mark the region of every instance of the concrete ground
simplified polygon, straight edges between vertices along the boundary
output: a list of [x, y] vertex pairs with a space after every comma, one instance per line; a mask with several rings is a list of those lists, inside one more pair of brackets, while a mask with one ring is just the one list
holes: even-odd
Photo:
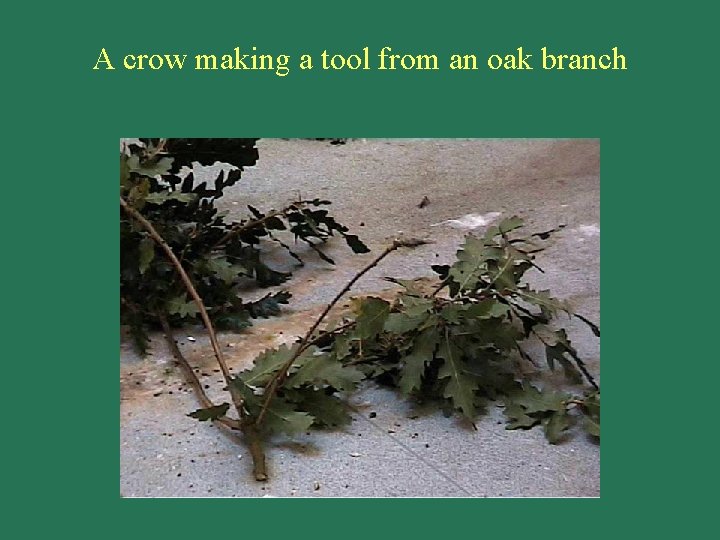
[[[221, 199], [221, 207], [237, 218], [246, 216], [246, 203], [264, 209], [277, 208], [300, 195], [304, 198], [320, 197], [332, 200], [331, 212], [369, 245], [374, 253], [354, 256], [342, 241], [335, 241], [327, 251], [339, 264], [333, 268], [306, 252], [307, 266], [295, 270], [294, 279], [284, 287], [294, 293], [291, 305], [282, 317], [259, 321], [246, 333], [220, 335], [231, 365], [238, 370], [250, 365], [255, 354], [301, 335], [322, 308], [352, 276], [397, 235], [427, 238], [434, 243], [389, 257], [357, 284], [351, 293], [387, 291], [389, 284], [382, 276], [406, 277], [431, 276], [430, 264], [450, 262], [468, 229], [495, 214], [524, 216], [529, 231], [544, 230], [565, 222], [567, 226], [538, 261], [547, 273], [528, 272], [528, 278], [536, 288], [550, 288], [557, 297], [568, 299], [578, 312], [600, 323], [599, 226], [600, 211], [599, 148], [598, 140], [351, 140], [337, 147], [317, 140], [260, 140], [260, 161]], [[120, 488], [122, 496], [137, 497], [595, 497], [600, 495], [600, 446], [578, 431], [561, 445], [548, 445], [540, 429], [505, 431], [500, 409], [491, 409], [472, 431], [459, 420], [417, 410], [387, 390], [369, 386], [349, 399], [354, 421], [344, 432], [314, 432], [295, 439], [278, 439], [267, 448], [271, 481], [257, 484], [251, 477], [251, 459], [241, 440], [215, 427], [184, 416], [200, 406], [173, 363], [161, 335], [153, 338], [152, 354], [146, 360], [136, 356], [127, 342], [121, 348], [121, 453]], [[180, 345], [212, 396], [222, 399], [222, 381], [200, 328], [188, 330]], [[599, 341], [582, 325], [568, 323], [571, 339], [599, 381]], [[276, 267], [292, 269], [292, 260], [276, 258]], [[424, 196], [430, 200], [426, 207], [417, 208]], [[215, 167], [203, 173], [214, 179]]]

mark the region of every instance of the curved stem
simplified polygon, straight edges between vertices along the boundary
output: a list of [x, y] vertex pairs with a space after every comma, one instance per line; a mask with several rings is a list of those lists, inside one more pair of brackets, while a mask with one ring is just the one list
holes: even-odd
[[[158, 319], [160, 320], [167, 343], [173, 355], [184, 372], [187, 380], [192, 387], [198, 399], [204, 408], [214, 407], [215, 405], [207, 395], [203, 387], [189, 363], [178, 347], [171, 328], [165, 316], [157, 314]], [[213, 420], [226, 427], [233, 430], [237, 430], [241, 429], [240, 421], [223, 416]]]
[[185, 287], [197, 306], [199, 310], [202, 320], [208, 332], [212, 347], [217, 361], [225, 379], [228, 384], [232, 381], [232, 377], [225, 361], [212, 324], [204, 304], [188, 275], [180, 262], [168, 244], [149, 221], [138, 211], [127, 203], [121, 195], [120, 200], [120, 205], [125, 212], [143, 226], [153, 240], [159, 245], [178, 273]]

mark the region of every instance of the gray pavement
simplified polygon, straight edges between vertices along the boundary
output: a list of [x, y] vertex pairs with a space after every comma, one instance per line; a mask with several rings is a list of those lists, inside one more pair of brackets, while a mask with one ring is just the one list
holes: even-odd
[[[252, 481], [250, 456], [238, 438], [184, 416], [199, 405], [176, 369], [160, 335], [154, 337], [151, 356], [139, 359], [125, 342], [121, 350], [121, 455], [120, 488], [123, 496], [432, 497], [495, 497], [600, 496], [600, 448], [580, 432], [558, 446], [548, 445], [541, 430], [505, 431], [500, 410], [492, 408], [473, 431], [457, 419], [417, 411], [387, 390], [369, 386], [349, 399], [354, 421], [344, 432], [314, 432], [296, 439], [276, 439], [268, 449], [271, 479], [267, 484]], [[263, 209], [278, 208], [299, 195], [332, 199], [332, 211], [376, 252], [398, 235], [428, 238], [434, 243], [390, 257], [366, 276], [352, 292], [392, 294], [382, 276], [407, 277], [430, 276], [429, 265], [450, 261], [468, 228], [494, 216], [522, 215], [529, 229], [540, 230], [564, 223], [568, 226], [538, 261], [547, 273], [527, 273], [532, 283], [570, 301], [577, 311], [600, 323], [599, 141], [593, 140], [354, 140], [336, 147], [320, 141], [261, 139], [260, 160], [222, 200], [222, 208], [235, 218], [245, 216], [246, 203]], [[245, 368], [262, 349], [293, 340], [347, 281], [375, 255], [353, 255], [339, 240], [328, 249], [339, 265], [331, 268], [311, 253], [304, 254], [308, 264], [297, 270], [287, 258], [273, 257], [277, 266], [295, 270], [295, 278], [286, 286], [295, 297], [282, 317], [259, 322], [244, 334], [223, 334], [221, 340], [235, 369]], [[221, 396], [222, 385], [201, 328], [186, 331], [197, 341], [182, 339], [181, 347], [213, 395]], [[568, 323], [572, 340], [599, 380], [599, 343], [584, 326]], [[425, 196], [431, 201], [423, 209], [416, 207]], [[216, 167], [204, 172], [213, 179]]]

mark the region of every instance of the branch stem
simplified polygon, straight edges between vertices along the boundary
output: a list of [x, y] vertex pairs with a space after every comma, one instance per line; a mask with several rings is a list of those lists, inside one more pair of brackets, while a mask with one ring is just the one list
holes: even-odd
[[[248, 420], [244, 407], [243, 399], [232, 383], [233, 379], [219, 345], [215, 331], [203, 302], [186, 271], [168, 244], [149, 221], [137, 210], [128, 204], [121, 195], [120, 204], [123, 211], [140, 224], [160, 247], [175, 268], [187, 290], [199, 309], [204, 324], [208, 333], [217, 362], [222, 372], [235, 407], [240, 417], [239, 421], [223, 417], [220, 423], [234, 429], [241, 429], [247, 440], [254, 466], [254, 476], [257, 481], [266, 481], [267, 477], [264, 451], [262, 445], [262, 440], [254, 424]], [[170, 332], [170, 328], [166, 320], [164, 324], [165, 334], [172, 351], [189, 376], [189, 380], [195, 389], [201, 402], [206, 406], [212, 406], [212, 402], [205, 393], [191, 368], [180, 352]]]
[[[204, 408], [210, 408], [216, 406], [207, 395], [200, 381], [187, 360], [178, 347], [171, 328], [165, 316], [158, 314], [157, 315], [163, 329], [164, 335], [171, 351], [177, 362], [185, 374], [186, 378], [195, 392], [196, 396]], [[213, 420], [226, 427], [235, 430], [241, 429], [240, 421], [223, 416]]]
[[149, 221], [137, 210], [128, 204], [123, 197], [120, 197], [120, 204], [123, 210], [143, 227], [163, 251], [174, 267], [179, 275], [188, 292], [194, 301], [199, 310], [201, 318], [208, 332], [211, 343], [216, 359], [225, 379], [228, 384], [231, 382], [232, 378], [230, 371], [226, 363], [217, 339], [217, 337], [203, 301], [199, 295], [190, 278], [180, 262], [168, 244]]

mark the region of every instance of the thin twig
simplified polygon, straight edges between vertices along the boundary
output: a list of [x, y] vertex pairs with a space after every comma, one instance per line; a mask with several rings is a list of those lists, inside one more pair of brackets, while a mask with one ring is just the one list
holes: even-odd
[[[216, 406], [207, 395], [201, 383], [187, 360], [178, 347], [171, 328], [165, 316], [157, 313], [157, 316], [160, 321], [167, 342], [170, 349], [178, 364], [184, 372], [187, 380], [195, 392], [196, 396], [204, 408], [210, 408]], [[223, 416], [213, 420], [224, 426], [234, 430], [239, 430], [241, 428], [240, 421]]]
[[575, 313], [573, 313], [573, 317], [574, 316], [582, 321], [591, 328], [592, 331], [596, 337], [600, 337], [600, 331], [599, 327], [590, 321], [590, 320], [583, 316], [579, 314]]
[[330, 311], [337, 303], [352, 287], [358, 280], [370, 270], [376, 266], [386, 257], [391, 253], [401, 247], [413, 247], [427, 243], [426, 241], [414, 239], [396, 239], [394, 242], [350, 280], [340, 291], [327, 306], [299, 343], [299, 346], [292, 355], [275, 374], [265, 387], [265, 399], [255, 424], [259, 426], [262, 422], [269, 406], [278, 388], [284, 381], [288, 375], [288, 371], [292, 365], [303, 352], [310, 346], [311, 340], [313, 334]]
[[433, 298], [445, 287], [449, 284], [447, 277], [446, 279], [441, 280], [441, 281], [436, 287], [433, 291], [430, 297]]
[[600, 391], [600, 387], [592, 376], [589, 372], [583, 360], [574, 352], [566, 347], [566, 352], [572, 357], [578, 367], [596, 391]]
[[229, 231], [214, 244], [210, 249], [214, 249], [226, 243], [231, 239], [236, 236], [263, 223], [268, 220], [279, 215], [283, 215], [296, 205], [294, 204], [284, 208], [286, 209], [271, 212], [261, 218], [238, 225], [234, 227]]
[[356, 325], [356, 321], [350, 321], [332, 330], [328, 330], [322, 331], [319, 335], [307, 342], [307, 346], [305, 349], [320, 342], [329, 337], [342, 332], [351, 328]]

